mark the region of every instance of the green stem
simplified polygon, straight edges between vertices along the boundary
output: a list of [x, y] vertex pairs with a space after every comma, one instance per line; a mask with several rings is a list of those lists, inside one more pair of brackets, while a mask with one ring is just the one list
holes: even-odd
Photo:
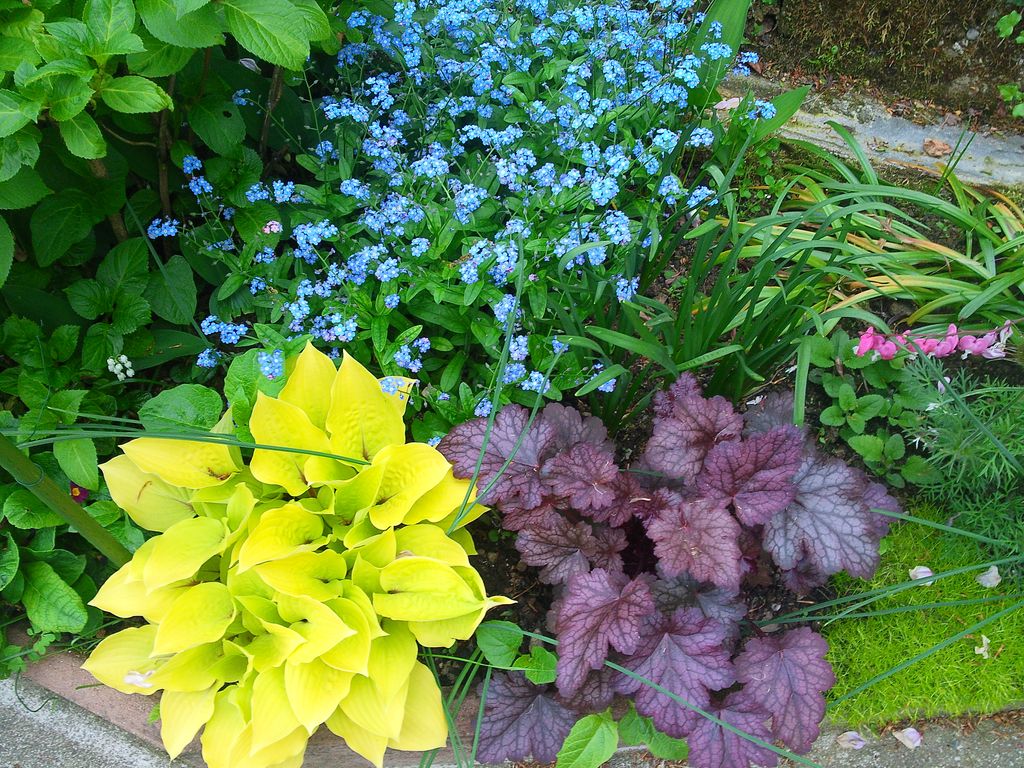
[[0, 466], [12, 475], [15, 481], [31, 492], [46, 506], [61, 517], [91, 544], [117, 566], [122, 566], [131, 559], [131, 553], [71, 498], [69, 494], [58, 487], [51, 478], [13, 443], [7, 437], [0, 435]]

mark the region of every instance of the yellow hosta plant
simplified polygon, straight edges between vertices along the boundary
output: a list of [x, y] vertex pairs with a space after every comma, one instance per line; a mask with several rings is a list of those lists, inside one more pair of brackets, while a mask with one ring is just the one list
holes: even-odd
[[[443, 648], [472, 635], [488, 609], [511, 601], [486, 595], [482, 580], [469, 561], [473, 543], [462, 526], [482, 513], [473, 492], [468, 481], [455, 479], [448, 461], [430, 445], [405, 443], [405, 395], [384, 393], [379, 380], [347, 355], [338, 370], [330, 359], [307, 344], [277, 397], [258, 395], [248, 427], [257, 447], [246, 465], [239, 450], [224, 443], [141, 438], [123, 445], [124, 453], [102, 467], [112, 498], [140, 525], [156, 532], [102, 588], [91, 603], [119, 617], [143, 617], [146, 625], [126, 629], [103, 640], [83, 666], [101, 682], [123, 692], [148, 695], [161, 691], [162, 739], [172, 759], [202, 730], [203, 755], [211, 768], [292, 768], [301, 765], [308, 738], [323, 724], [379, 768], [386, 749], [426, 750], [444, 746], [448, 733], [439, 688], [432, 673], [418, 659], [418, 645]], [[214, 431], [231, 431], [227, 415]]]

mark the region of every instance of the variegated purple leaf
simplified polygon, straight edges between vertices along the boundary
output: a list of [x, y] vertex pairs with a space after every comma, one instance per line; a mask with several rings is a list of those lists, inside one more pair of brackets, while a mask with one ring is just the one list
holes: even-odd
[[567, 584], [574, 575], [588, 573], [591, 569], [591, 557], [597, 550], [597, 542], [592, 533], [591, 526], [585, 522], [571, 523], [563, 516], [553, 514], [545, 521], [545, 525], [526, 528], [518, 533], [515, 545], [527, 565], [541, 568], [539, 579], [548, 584]]
[[644, 460], [650, 468], [671, 478], [692, 483], [700, 472], [708, 452], [719, 443], [738, 439], [743, 425], [743, 419], [726, 399], [718, 396], [708, 399], [695, 394], [684, 394], [672, 398], [671, 409], [668, 415], [655, 417], [653, 432], [645, 451]]
[[609, 573], [603, 569], [596, 569], [587, 574], [578, 574], [570, 581], [563, 597], [557, 620], [558, 650], [559, 654], [557, 684], [562, 696], [572, 696], [582, 685], [589, 670], [599, 669], [607, 658], [610, 646], [626, 655], [635, 652], [641, 638], [640, 629], [644, 619], [655, 611], [648, 582], [641, 578], [630, 580], [624, 576]]
[[801, 571], [805, 582], [813, 573], [823, 577], [845, 570], [856, 577], [867, 578], [873, 574], [879, 561], [880, 526], [864, 500], [869, 484], [863, 473], [848, 466], [839, 460], [818, 456], [812, 451], [807, 454], [794, 479], [797, 491], [793, 502], [784, 510], [773, 516], [764, 529], [764, 546], [781, 569]]
[[[720, 622], [706, 617], [696, 608], [681, 608], [670, 616], [661, 616], [648, 622], [644, 629], [642, 643], [636, 653], [622, 662], [622, 666], [697, 707], [704, 708], [710, 703], [709, 691], [728, 688], [735, 680], [725, 629]], [[686, 736], [699, 718], [691, 709], [635, 678], [620, 673], [615, 686], [622, 693], [633, 694], [637, 711], [651, 718], [657, 728], [668, 735], [678, 738]]]
[[483, 453], [477, 485], [481, 492], [480, 503], [500, 507], [505, 510], [528, 510], [540, 505], [543, 497], [543, 487], [539, 475], [540, 468], [551, 455], [554, 432], [544, 419], [538, 418], [530, 426], [530, 411], [522, 406], [510, 405], [503, 408], [495, 417], [492, 430], [487, 436], [487, 419], [476, 419], [454, 426], [437, 447], [453, 465], [455, 477], [471, 478]]
[[652, 408], [656, 418], [670, 418], [676, 403], [681, 398], [702, 397], [702, 389], [694, 376], [689, 373], [682, 373], [667, 390], [656, 393], [653, 399]]
[[804, 627], [783, 633], [749, 639], [734, 662], [738, 681], [744, 684], [744, 692], [772, 715], [772, 734], [796, 753], [806, 753], [820, 733], [820, 723], [825, 714], [826, 701], [823, 694], [835, 684], [835, 677], [831, 666], [825, 659], [828, 649], [827, 641], [810, 628]]
[[766, 394], [759, 402], [749, 408], [744, 415], [744, 423], [743, 435], [747, 436], [768, 431], [780, 427], [793, 425], [794, 407], [794, 397], [792, 391], [779, 391]]
[[804, 436], [794, 427], [781, 427], [737, 441], [730, 441], [718, 444], [707, 454], [701, 474], [697, 477], [697, 487], [701, 494], [733, 505], [736, 515], [746, 526], [763, 525], [777, 512], [785, 508], [793, 500], [796, 490], [792, 480], [801, 463], [804, 446]]
[[550, 497], [567, 502], [574, 509], [584, 514], [611, 507], [617, 498], [616, 482], [619, 472], [611, 452], [587, 443], [579, 443], [546, 462], [540, 471], [546, 492]]
[[542, 410], [542, 417], [552, 430], [554, 450], [561, 451], [580, 443], [584, 443], [610, 451], [614, 451], [614, 446], [608, 439], [606, 427], [600, 419], [592, 416], [584, 417], [575, 408], [564, 406], [559, 403], [550, 403]]
[[556, 700], [552, 686], [536, 686], [527, 681], [522, 673], [494, 672], [486, 693], [484, 714], [481, 724], [477, 758], [484, 763], [498, 763], [508, 760], [522, 761], [532, 757], [534, 761], [542, 763], [553, 762], [565, 738], [578, 718], [577, 714], [571, 711]]
[[670, 578], [686, 574], [697, 580], [709, 582], [726, 589], [737, 591], [742, 577], [741, 554], [738, 544], [740, 526], [726, 509], [724, 500], [700, 499], [682, 501], [677, 506], [664, 508], [646, 522], [647, 534], [654, 543], [660, 571]]
[[[753, 765], [770, 768], [779, 764], [776, 753], [756, 744], [704, 717], [700, 717], [687, 739], [689, 748], [688, 763], [692, 768], [749, 768]], [[769, 714], [746, 695], [745, 691], [741, 690], [728, 695], [721, 706], [708, 709], [710, 713], [739, 730], [770, 743], [771, 735], [768, 725]]]

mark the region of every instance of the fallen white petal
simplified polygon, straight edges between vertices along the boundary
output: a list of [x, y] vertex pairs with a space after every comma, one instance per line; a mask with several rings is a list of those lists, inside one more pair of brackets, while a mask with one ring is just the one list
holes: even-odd
[[148, 682], [148, 678], [154, 674], [155, 670], [150, 670], [145, 673], [141, 673], [137, 671], [129, 671], [124, 677], [124, 683], [126, 684], [148, 689], [153, 687], [153, 683]]
[[[910, 579], [914, 580], [927, 579], [934, 575], [933, 571], [929, 568], [925, 566], [916, 566], [916, 567], [908, 571]], [[925, 581], [923, 586], [932, 586], [935, 581]]]
[[841, 734], [837, 737], [837, 742], [841, 748], [858, 750], [862, 748], [866, 745], [866, 741], [857, 731], [848, 731]]
[[732, 97], [734, 98], [724, 99], [715, 105], [715, 109], [720, 110], [725, 110], [734, 109], [739, 106], [741, 100], [737, 97]]
[[912, 727], [899, 731], [894, 732], [895, 738], [910, 749], [915, 749], [921, 745], [922, 741], [922, 737], [919, 731]]
[[976, 654], [980, 655], [986, 660], [990, 658], [990, 641], [988, 637], [982, 634], [982, 644], [974, 649]]
[[976, 577], [976, 581], [982, 586], [988, 588], [993, 588], [999, 585], [1002, 579], [997, 566], [992, 566], [987, 570]]

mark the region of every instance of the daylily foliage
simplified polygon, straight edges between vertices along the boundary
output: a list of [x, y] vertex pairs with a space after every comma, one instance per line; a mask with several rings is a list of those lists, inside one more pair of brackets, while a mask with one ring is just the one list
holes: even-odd
[[[379, 768], [386, 749], [426, 750], [444, 746], [448, 733], [440, 691], [431, 671], [417, 660], [418, 646], [443, 647], [471, 636], [489, 608], [511, 601], [489, 596], [467, 556], [476, 552], [463, 526], [483, 513], [469, 481], [456, 479], [447, 460], [431, 446], [405, 443], [405, 393], [386, 394], [375, 377], [348, 355], [338, 370], [329, 358], [309, 346], [292, 362], [288, 380], [278, 397], [259, 395], [248, 426], [257, 444], [289, 449], [255, 448], [247, 465], [238, 449], [222, 443], [140, 437], [123, 446], [124, 453], [102, 466], [113, 499], [141, 526], [158, 532], [99, 591], [92, 604], [121, 617], [141, 616], [149, 623], [106, 637], [84, 665], [99, 681], [127, 694], [161, 692], [162, 737], [170, 757], [177, 757], [203, 726], [203, 755], [210, 768], [293, 768], [301, 765], [308, 738], [323, 724]], [[228, 416], [216, 428], [230, 431]]]

